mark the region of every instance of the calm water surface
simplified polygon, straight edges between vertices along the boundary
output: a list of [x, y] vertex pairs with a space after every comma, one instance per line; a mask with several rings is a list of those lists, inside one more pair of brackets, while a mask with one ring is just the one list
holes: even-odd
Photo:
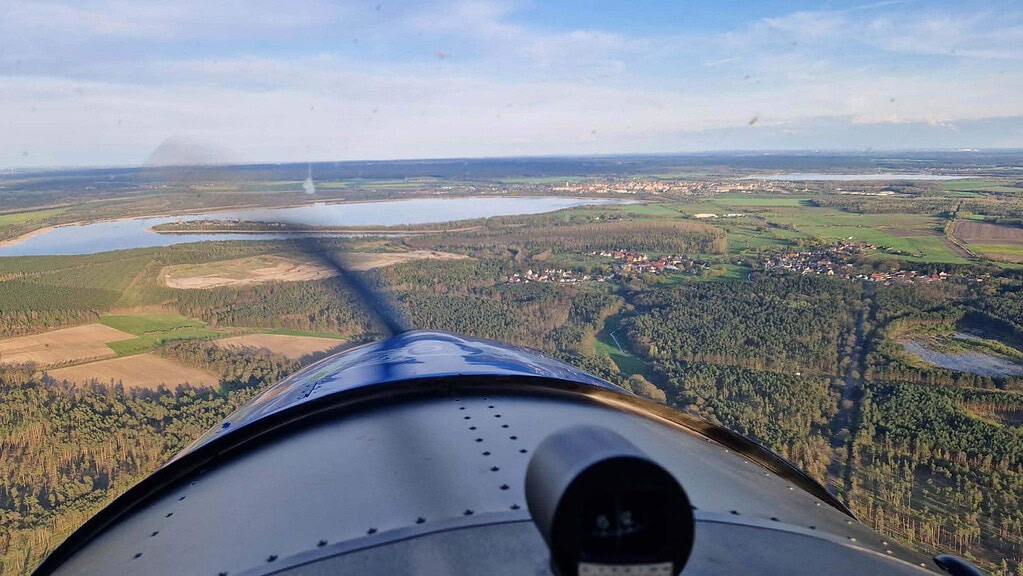
[[289, 208], [244, 210], [154, 218], [143, 218], [59, 227], [5, 246], [0, 246], [0, 256], [57, 255], [89, 254], [116, 250], [223, 240], [262, 240], [288, 238], [289, 234], [160, 234], [147, 230], [156, 225], [179, 221], [239, 219], [250, 221], [284, 222], [317, 226], [354, 226], [424, 224], [495, 216], [544, 213], [575, 206], [631, 203], [630, 201], [552, 197], [525, 197], [521, 198], [484, 198], [420, 199], [380, 202], [343, 204], [315, 204]]

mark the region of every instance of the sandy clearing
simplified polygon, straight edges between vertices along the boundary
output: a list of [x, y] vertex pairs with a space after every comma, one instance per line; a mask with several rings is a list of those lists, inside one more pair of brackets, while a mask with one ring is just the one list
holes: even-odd
[[[295, 256], [263, 255], [209, 263], [167, 266], [160, 273], [164, 284], [171, 288], [184, 289], [205, 289], [230, 286], [238, 287], [265, 283], [273, 281], [305, 281], [316, 280], [336, 275], [336, 270], [310, 259]], [[350, 267], [356, 270], [367, 270], [410, 261], [427, 259], [448, 260], [468, 258], [462, 255], [426, 250], [390, 253], [348, 253], [344, 256]]]
[[278, 256], [256, 256], [230, 260], [197, 265], [178, 265], [165, 267], [161, 273], [161, 278], [168, 287], [180, 289], [199, 289], [229, 286], [242, 286], [258, 284], [274, 281], [305, 281], [321, 279], [337, 274], [333, 269], [312, 261]]
[[345, 341], [337, 339], [317, 337], [265, 334], [252, 334], [221, 339], [214, 341], [221, 348], [249, 348], [264, 349], [296, 359], [312, 354], [326, 352], [346, 345]]
[[415, 251], [392, 253], [351, 253], [345, 254], [345, 260], [353, 270], [366, 270], [383, 267], [406, 262], [428, 259], [435, 260], [456, 260], [469, 258], [463, 255], [443, 252], [422, 250], [424, 251]]
[[171, 389], [180, 384], [188, 383], [194, 386], [216, 386], [219, 382], [219, 377], [209, 372], [195, 368], [189, 367], [151, 353], [101, 361], [48, 371], [49, 376], [59, 381], [65, 380], [82, 383], [95, 379], [101, 383], [108, 383], [112, 380], [122, 382], [125, 387], [148, 388], [154, 389], [163, 383]]
[[97, 323], [63, 329], [34, 335], [0, 340], [0, 362], [13, 363], [34, 362], [43, 366], [57, 365], [111, 357], [117, 355], [105, 343], [135, 338], [134, 335]]

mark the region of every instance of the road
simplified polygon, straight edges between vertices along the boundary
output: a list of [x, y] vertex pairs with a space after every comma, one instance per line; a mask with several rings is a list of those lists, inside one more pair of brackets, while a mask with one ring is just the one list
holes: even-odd
[[[855, 377], [858, 371], [861, 377], [866, 367], [865, 349], [865, 326], [874, 290], [873, 283], [864, 283], [861, 299], [862, 304], [855, 328], [855, 344], [845, 376], [842, 393], [837, 412], [831, 423], [832, 435], [831, 443], [833, 454], [828, 470], [828, 490], [833, 494], [837, 495], [848, 487], [849, 475], [848, 463], [851, 459], [852, 443], [852, 427], [855, 422], [859, 407], [858, 403], [862, 379]], [[851, 432], [848, 436], [840, 433], [844, 430]]]

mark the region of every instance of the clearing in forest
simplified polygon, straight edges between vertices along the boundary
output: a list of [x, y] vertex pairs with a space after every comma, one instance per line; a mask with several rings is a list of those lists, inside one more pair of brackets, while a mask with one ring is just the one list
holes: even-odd
[[216, 340], [216, 344], [223, 348], [246, 348], [263, 349], [292, 358], [297, 359], [314, 354], [328, 352], [346, 345], [346, 341], [333, 338], [271, 334], [250, 334]]
[[[171, 288], [184, 289], [206, 289], [229, 286], [235, 287], [259, 284], [275, 281], [306, 281], [322, 279], [335, 275], [336, 271], [306, 256], [290, 255], [262, 255], [223, 261], [166, 266], [161, 272], [160, 276], [164, 284]], [[344, 254], [346, 260], [354, 270], [367, 270], [415, 260], [428, 259], [452, 260], [466, 258], [462, 255], [427, 250], [421, 251], [375, 253], [369, 252]]]
[[34, 362], [43, 366], [57, 365], [114, 357], [116, 352], [105, 344], [110, 342], [134, 338], [132, 334], [99, 323], [78, 326], [34, 335], [0, 340], [0, 362], [9, 363], [19, 363]]
[[172, 389], [178, 385], [187, 383], [193, 386], [217, 386], [220, 378], [212, 373], [196, 368], [186, 366], [154, 354], [147, 353], [138, 355], [101, 361], [48, 371], [49, 376], [59, 381], [65, 380], [82, 384], [94, 379], [100, 383], [121, 382], [127, 388], [147, 388], [154, 389], [163, 384]]

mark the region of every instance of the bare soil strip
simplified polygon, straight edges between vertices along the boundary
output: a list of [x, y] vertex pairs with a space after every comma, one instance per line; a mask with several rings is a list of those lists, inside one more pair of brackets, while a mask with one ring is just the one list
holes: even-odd
[[94, 380], [106, 384], [112, 382], [121, 382], [126, 388], [130, 387], [155, 389], [162, 384], [170, 388], [187, 383], [193, 386], [217, 386], [220, 378], [214, 374], [197, 368], [189, 367], [151, 353], [137, 355], [96, 362], [48, 371], [49, 376], [59, 381], [65, 380], [81, 384]]

